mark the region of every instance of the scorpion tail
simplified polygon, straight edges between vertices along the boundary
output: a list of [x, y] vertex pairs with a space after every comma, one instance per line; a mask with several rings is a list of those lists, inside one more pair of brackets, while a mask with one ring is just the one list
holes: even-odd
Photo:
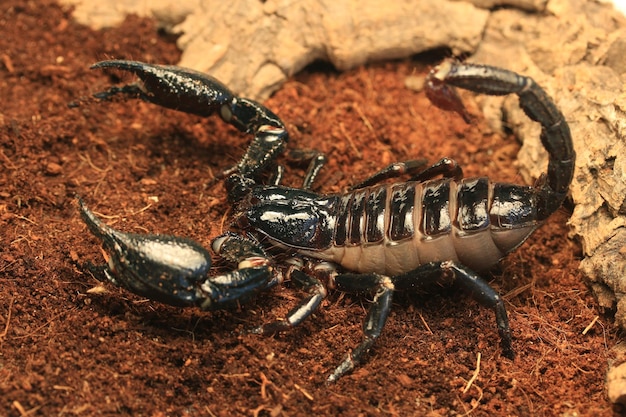
[[520, 106], [530, 119], [540, 124], [542, 129], [540, 137], [543, 145], [549, 155], [549, 162], [547, 173], [540, 183], [537, 190], [537, 221], [543, 221], [559, 208], [566, 197], [573, 176], [575, 163], [575, 154], [569, 127], [563, 115], [548, 95], [533, 79], [508, 70], [489, 66], [461, 63], [454, 61], [446, 61], [428, 74], [426, 86], [427, 94], [433, 103], [445, 110], [452, 110], [458, 112], [467, 120], [467, 113], [452, 87], [457, 87], [488, 95], [506, 95], [512, 93], [518, 94]]

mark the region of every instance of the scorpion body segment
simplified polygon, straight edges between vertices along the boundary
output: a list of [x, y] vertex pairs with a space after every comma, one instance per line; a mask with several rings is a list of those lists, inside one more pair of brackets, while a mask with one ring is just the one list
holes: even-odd
[[[500, 68], [446, 61], [427, 76], [426, 93], [436, 106], [457, 112], [468, 121], [469, 117], [454, 87], [492, 95], [517, 94], [524, 113], [542, 126], [541, 140], [549, 155], [548, 173], [533, 186], [490, 182], [487, 178], [463, 178], [460, 166], [448, 157], [428, 167], [421, 159], [392, 164], [342, 194], [320, 194], [308, 190], [321, 165], [311, 166], [301, 189], [260, 183], [259, 178], [274, 165], [288, 138], [283, 122], [261, 104], [236, 97], [218, 81], [190, 70], [124, 61], [104, 61], [95, 68], [113, 67], [135, 72], [143, 83], [118, 88], [113, 87], [95, 96], [105, 99], [121, 93], [205, 117], [217, 111], [225, 121], [255, 136], [247, 152], [224, 180], [229, 199], [236, 206], [233, 226], [238, 232], [227, 232], [213, 241], [212, 250], [237, 268], [230, 272], [212, 276], [210, 255], [200, 244], [174, 236], [125, 234], [101, 223], [80, 201], [81, 215], [94, 235], [101, 240], [108, 255], [108, 266], [102, 268], [107, 280], [143, 296], [174, 305], [198, 306], [204, 309], [225, 308], [283, 281], [283, 274], [307, 294], [283, 319], [255, 327], [253, 333], [270, 334], [293, 328], [314, 312], [326, 296], [326, 285], [348, 292], [370, 291], [374, 296], [363, 325], [363, 339], [328, 377], [331, 383], [355, 367], [380, 335], [391, 308], [394, 292], [454, 283], [464, 288], [481, 304], [493, 310], [504, 355], [513, 359], [512, 339], [504, 301], [477, 272], [487, 270], [520, 244], [555, 211], [565, 199], [573, 174], [575, 155], [568, 125], [548, 95], [531, 79]], [[277, 264], [277, 258], [269, 254], [281, 250], [289, 260], [287, 266]], [[383, 184], [382, 180], [408, 175], [409, 181]], [[312, 154], [319, 162], [325, 159], [318, 154]]]
[[[347, 270], [364, 273], [373, 272], [386, 275], [395, 275], [410, 271], [425, 263], [446, 260], [458, 261], [475, 271], [484, 271], [496, 264], [503, 256], [521, 244], [540, 224], [533, 206], [516, 204], [520, 201], [533, 201], [535, 191], [529, 187], [490, 183], [487, 178], [472, 178], [459, 181], [444, 178], [427, 181], [376, 185], [333, 197], [324, 196], [323, 202], [332, 201], [332, 211], [323, 218], [326, 229], [316, 233], [325, 237], [318, 241], [325, 242], [325, 246], [319, 245], [301, 249], [300, 253], [339, 264]], [[265, 225], [255, 224], [255, 229], [262, 231]]]
[[[450, 260], [458, 261], [476, 271], [483, 271], [493, 266], [506, 254], [521, 244], [540, 223], [533, 205], [518, 204], [522, 201], [533, 201], [535, 192], [531, 187], [492, 183], [485, 177], [457, 181], [448, 178], [371, 186], [338, 195], [323, 195], [280, 187], [265, 187], [251, 191], [255, 203], [241, 213], [242, 226], [262, 234], [273, 244], [313, 258], [333, 262], [350, 271], [365, 273], [372, 272], [387, 275], [395, 275], [410, 271], [422, 264], [435, 261]], [[276, 192], [289, 198], [275, 199]]]

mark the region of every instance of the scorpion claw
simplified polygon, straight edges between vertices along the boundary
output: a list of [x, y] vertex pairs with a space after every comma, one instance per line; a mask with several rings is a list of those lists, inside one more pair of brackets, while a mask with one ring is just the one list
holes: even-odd
[[220, 276], [211, 277], [200, 285], [200, 289], [209, 296], [205, 296], [198, 306], [205, 310], [222, 309], [230, 306], [235, 305], [262, 290], [266, 288], [272, 276], [272, 268], [266, 265], [262, 266], [250, 267], [236, 270]]
[[81, 215], [91, 232], [102, 241], [108, 264], [101, 266], [87, 266], [88, 271], [97, 272], [99, 277], [103, 276], [111, 283], [126, 288], [136, 294], [174, 306], [198, 306], [205, 310], [225, 308], [238, 302], [273, 284], [272, 278], [278, 275], [267, 261], [261, 262], [258, 257], [250, 257], [251, 261], [241, 261], [239, 269], [217, 276], [208, 276], [211, 265], [210, 253], [198, 243], [190, 239], [167, 235], [156, 235], [125, 233], [106, 225], [89, 210], [80, 197], [77, 197]]
[[121, 93], [137, 97], [160, 106], [205, 117], [221, 110], [222, 106], [227, 105], [233, 100], [234, 94], [224, 85], [213, 77], [188, 69], [174, 66], [158, 65], [126, 60], [110, 60], [96, 63], [89, 68], [94, 69], [112, 68], [131, 72], [139, 78], [140, 82], [122, 87], [113, 87], [101, 93], [96, 93], [96, 98], [108, 98], [113, 95]]
[[108, 280], [115, 284], [126, 288], [139, 295], [154, 299], [168, 304], [181, 306], [197, 304], [203, 297], [197, 288], [197, 284], [204, 279], [211, 265], [211, 258], [207, 250], [193, 240], [167, 235], [144, 235], [121, 232], [106, 225], [89, 210], [80, 197], [78, 198], [81, 215], [91, 232], [101, 241], [108, 258], [108, 266], [104, 271]]
[[151, 64], [125, 60], [110, 60], [99, 62], [91, 66], [91, 70], [109, 68], [122, 70], [133, 73], [139, 78], [138, 82], [120, 87], [115, 86], [93, 95], [100, 99], [108, 99], [115, 95], [120, 94], [139, 99], [167, 108], [206, 117], [217, 113], [225, 121], [241, 131], [255, 136], [246, 153], [237, 165], [225, 171], [223, 175], [238, 172], [243, 176], [254, 178], [263, 172], [283, 152], [289, 136], [281, 119], [262, 104], [250, 99], [238, 97], [218, 80], [208, 75], [189, 69], [175, 66]]

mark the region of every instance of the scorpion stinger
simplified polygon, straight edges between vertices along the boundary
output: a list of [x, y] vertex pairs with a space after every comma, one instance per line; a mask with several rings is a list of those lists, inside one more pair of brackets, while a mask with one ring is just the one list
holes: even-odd
[[215, 78], [190, 69], [173, 66], [150, 64], [124, 60], [110, 60], [99, 62], [91, 66], [92, 69], [111, 68], [128, 71], [138, 76], [140, 81], [121, 87], [114, 86], [93, 95], [97, 98], [106, 100], [118, 94], [134, 97], [168, 108], [204, 117], [218, 113], [223, 120], [243, 132], [255, 135], [246, 153], [237, 165], [224, 172], [224, 176], [239, 171], [244, 177], [254, 177], [263, 172], [283, 152], [288, 139], [288, 134], [281, 119], [264, 106], [252, 100], [235, 96], [228, 88]]
[[[197, 243], [181, 237], [122, 233], [105, 225], [79, 201], [82, 217], [93, 234], [101, 240], [108, 255], [107, 279], [140, 295], [174, 305], [220, 308], [232, 305], [282, 281], [284, 275], [306, 293], [285, 318], [253, 328], [252, 333], [267, 334], [288, 330], [302, 322], [320, 307], [329, 286], [348, 292], [368, 292], [374, 295], [363, 325], [363, 338], [326, 379], [333, 383], [360, 363], [380, 335], [390, 311], [394, 292], [452, 284], [465, 288], [478, 303], [493, 310], [504, 356], [513, 358], [512, 337], [505, 305], [498, 293], [480, 275], [521, 244], [563, 203], [573, 176], [575, 155], [567, 122], [546, 93], [530, 78], [499, 68], [446, 61], [428, 75], [426, 93], [437, 106], [458, 112], [466, 120], [470, 119], [453, 87], [494, 95], [515, 94], [528, 117], [541, 125], [541, 140], [549, 155], [547, 174], [534, 186], [490, 182], [488, 178], [463, 178], [461, 169], [453, 159], [445, 158], [427, 168], [422, 159], [391, 164], [348, 191], [335, 194], [320, 194], [308, 190], [325, 159], [311, 152], [314, 159], [301, 189], [280, 186], [281, 169], [269, 185], [258, 182], [269, 171], [288, 138], [282, 122], [262, 105], [234, 97], [223, 85], [207, 76], [183, 69], [122, 61], [106, 61], [95, 66], [132, 70], [143, 80], [141, 85], [112, 88], [98, 95], [104, 99], [118, 93], [131, 94], [161, 105], [205, 116], [217, 110], [226, 121], [256, 136], [245, 156], [225, 180], [228, 198], [234, 207], [233, 232], [228, 232], [212, 241], [212, 250], [234, 266], [234, 271], [211, 277], [209, 252]], [[408, 174], [410, 181], [383, 184], [383, 180]]]

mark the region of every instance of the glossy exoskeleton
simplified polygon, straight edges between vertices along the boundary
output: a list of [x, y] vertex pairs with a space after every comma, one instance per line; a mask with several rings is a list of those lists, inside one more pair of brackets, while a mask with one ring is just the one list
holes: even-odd
[[[483, 305], [494, 310], [504, 355], [514, 358], [507, 315], [503, 300], [480, 275], [517, 247], [559, 207], [565, 199], [573, 175], [575, 155], [567, 122], [546, 93], [530, 78], [499, 68], [448, 61], [432, 71], [427, 78], [426, 91], [435, 105], [467, 115], [453, 87], [491, 95], [516, 94], [527, 116], [541, 125], [541, 140], [549, 155], [548, 172], [533, 186], [493, 183], [486, 178], [463, 178], [461, 168], [448, 157], [427, 168], [419, 161], [392, 164], [345, 193], [325, 195], [308, 190], [319, 167], [312, 168], [302, 189], [258, 182], [283, 150], [289, 136], [279, 118], [259, 103], [235, 96], [217, 80], [187, 69], [125, 61], [103, 61], [93, 68], [116, 68], [131, 71], [141, 79], [137, 84], [112, 88], [96, 96], [105, 99], [118, 93], [138, 97], [162, 106], [205, 116], [217, 113], [227, 122], [255, 136], [241, 161], [230, 171], [225, 183], [230, 202], [236, 207], [233, 230], [213, 240], [212, 250], [238, 267], [225, 274], [211, 275], [211, 256], [205, 248], [189, 239], [162, 235], [142, 235], [120, 232], [104, 224], [79, 200], [82, 217], [108, 254], [108, 266], [102, 268], [108, 280], [135, 293], [170, 305], [220, 309], [241, 301], [282, 281], [284, 273], [308, 294], [281, 320], [254, 328], [253, 333], [270, 334], [296, 326], [316, 310], [326, 295], [326, 285], [344, 291], [374, 293], [363, 327], [364, 339], [329, 376], [328, 382], [335, 381], [358, 364], [380, 334], [389, 313], [394, 291], [418, 289], [427, 285], [457, 283]], [[288, 266], [276, 264], [266, 251], [268, 247], [280, 248], [291, 257]], [[409, 181], [390, 184], [381, 181], [402, 174], [411, 176]]]

